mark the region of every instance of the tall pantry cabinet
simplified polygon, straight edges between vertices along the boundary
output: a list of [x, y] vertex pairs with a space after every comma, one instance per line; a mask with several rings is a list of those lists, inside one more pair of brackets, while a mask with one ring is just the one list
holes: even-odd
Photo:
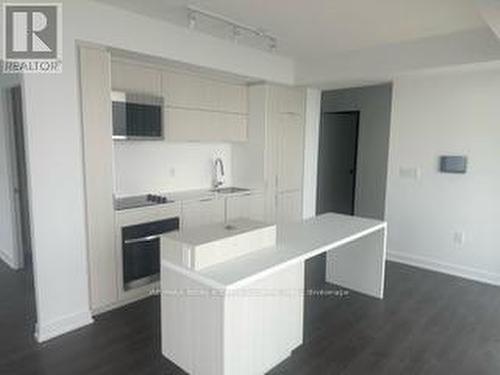
[[248, 141], [244, 144], [233, 146], [233, 181], [236, 186], [254, 186], [258, 180], [264, 182], [266, 214], [266, 219], [270, 221], [283, 222], [300, 220], [302, 216], [302, 207], [304, 147], [305, 109], [305, 90], [302, 88], [262, 84], [249, 87], [249, 114]]

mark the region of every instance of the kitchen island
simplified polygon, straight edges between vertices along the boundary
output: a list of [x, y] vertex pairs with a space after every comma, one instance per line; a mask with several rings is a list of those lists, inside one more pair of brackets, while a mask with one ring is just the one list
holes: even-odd
[[[378, 298], [383, 298], [386, 249], [386, 223], [375, 220], [335, 214], [325, 214], [302, 222], [278, 225], [275, 244], [261, 248], [257, 246], [254, 250], [209, 266], [196, 269], [182, 257], [172, 255], [173, 244], [186, 242], [188, 246], [192, 234], [179, 232], [165, 237], [162, 247], [161, 282], [162, 352], [166, 357], [191, 374], [263, 374], [289, 356], [294, 349], [302, 344], [304, 292], [304, 264], [306, 260], [322, 253], [327, 253], [326, 281]], [[200, 228], [200, 233], [210, 233], [210, 228]], [[213, 226], [215, 231], [220, 231], [219, 226]]]

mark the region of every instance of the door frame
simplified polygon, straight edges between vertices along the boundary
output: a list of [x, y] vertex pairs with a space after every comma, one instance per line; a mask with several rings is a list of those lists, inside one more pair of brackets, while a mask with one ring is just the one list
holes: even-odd
[[[356, 126], [354, 167], [354, 173], [353, 190], [351, 206], [352, 215], [356, 215], [356, 199], [358, 166], [359, 148], [360, 122], [361, 114], [361, 110], [347, 110], [343, 111], [321, 111], [321, 117], [319, 133], [319, 141], [320, 143], [322, 138], [322, 134], [325, 124], [325, 115], [346, 114], [356, 114]], [[318, 202], [319, 198], [320, 180], [319, 181], [320, 174], [320, 170], [319, 153], [318, 155], [316, 180], [316, 215], [320, 214], [319, 213], [319, 206]], [[318, 152], [319, 150], [319, 143], [318, 145]]]
[[[28, 178], [24, 110], [23, 98], [24, 98], [23, 88], [21, 84], [17, 84], [12, 86], [5, 88], [8, 121], [7, 126], [7, 132], [10, 144], [9, 151], [10, 158], [9, 162], [11, 179], [10, 188], [13, 199], [13, 212], [15, 228], [14, 229], [15, 249], [16, 256], [15, 263], [16, 269], [24, 269], [27, 254], [31, 254], [32, 258], [31, 224], [28, 185]], [[21, 128], [16, 135], [16, 130], [15, 111], [20, 116]], [[24, 174], [24, 186], [20, 186], [21, 182], [21, 174]], [[16, 103], [14, 96], [17, 94], [20, 101]], [[19, 152], [23, 155], [21, 160], [19, 160]], [[21, 150], [17, 150], [20, 145]]]

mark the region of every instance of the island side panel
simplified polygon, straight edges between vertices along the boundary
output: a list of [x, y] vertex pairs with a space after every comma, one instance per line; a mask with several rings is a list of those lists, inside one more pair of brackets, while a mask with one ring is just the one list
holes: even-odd
[[223, 375], [223, 297], [219, 291], [201, 283], [171, 268], [162, 265], [161, 276], [161, 329], [162, 351], [163, 355], [190, 374], [211, 375]]
[[331, 283], [371, 296], [382, 299], [384, 295], [385, 269], [386, 257], [386, 225], [381, 229], [345, 245], [331, 250], [327, 253], [326, 262], [326, 282]]
[[224, 327], [224, 375], [253, 375], [265, 373], [288, 357], [294, 349], [302, 344], [303, 338], [304, 280], [304, 261], [283, 269], [238, 289], [232, 289], [227, 292], [224, 311], [225, 318]]

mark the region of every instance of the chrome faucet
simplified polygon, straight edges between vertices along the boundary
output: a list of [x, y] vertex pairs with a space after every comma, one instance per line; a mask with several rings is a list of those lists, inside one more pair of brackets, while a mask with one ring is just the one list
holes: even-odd
[[223, 162], [221, 158], [216, 158], [214, 164], [215, 175], [214, 182], [214, 188], [217, 189], [221, 187], [224, 183], [224, 167]]

